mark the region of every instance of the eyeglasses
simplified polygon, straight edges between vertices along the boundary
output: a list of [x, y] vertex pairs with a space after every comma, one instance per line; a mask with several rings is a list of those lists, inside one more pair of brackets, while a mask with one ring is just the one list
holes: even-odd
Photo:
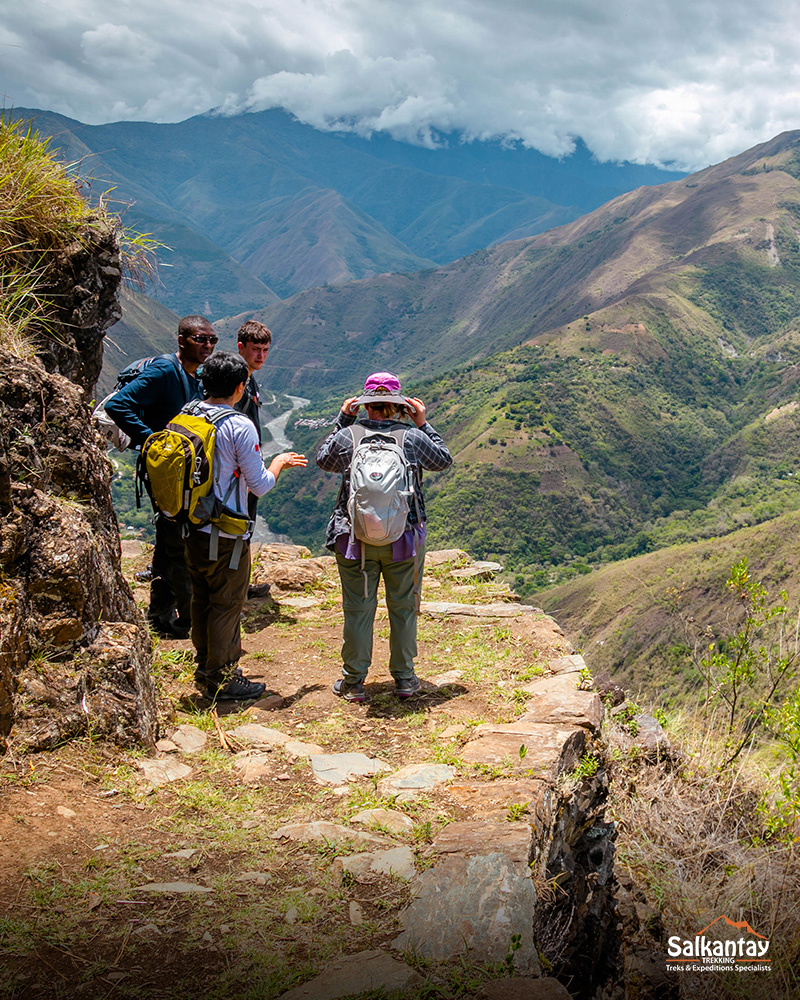
[[198, 335], [187, 335], [187, 338], [199, 345], [216, 345], [220, 339], [216, 336]]

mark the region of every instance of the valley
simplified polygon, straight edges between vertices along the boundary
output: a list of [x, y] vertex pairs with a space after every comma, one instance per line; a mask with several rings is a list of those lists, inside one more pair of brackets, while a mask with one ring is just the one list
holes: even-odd
[[[625, 193], [558, 228], [484, 247], [445, 265], [346, 280], [346, 269], [330, 282], [216, 322], [221, 348], [233, 348], [235, 329], [251, 313], [271, 326], [276, 338], [261, 380], [266, 391], [309, 398], [309, 406], [287, 420], [286, 432], [297, 448], [312, 456], [345, 395], [357, 390], [368, 368], [397, 370], [407, 391], [426, 399], [432, 421], [457, 458], [452, 469], [427, 481], [432, 543], [460, 547], [504, 564], [507, 579], [524, 598], [566, 610], [578, 642], [605, 642], [594, 651], [601, 665], [652, 687], [644, 662], [655, 650], [654, 678], [678, 639], [664, 643], [633, 617], [618, 628], [642, 632], [634, 654], [599, 636], [600, 626], [591, 624], [590, 594], [623, 566], [646, 579], [663, 574], [665, 564], [685, 565], [692, 545], [725, 552], [730, 563], [747, 551], [768, 577], [784, 586], [776, 566], [747, 540], [754, 525], [777, 531], [800, 508], [797, 382], [800, 377], [800, 133], [787, 133], [695, 175]], [[319, 553], [338, 482], [311, 467], [261, 500], [260, 512], [272, 530]], [[123, 322], [110, 332], [101, 388], [127, 358], [169, 349], [177, 316], [145, 295], [126, 293]], [[271, 222], [254, 228], [249, 252], [268, 253]], [[411, 205], [405, 196], [382, 223], [407, 227]], [[421, 152], [410, 154], [405, 171], [433, 161]], [[446, 251], [417, 243], [429, 262]], [[344, 141], [332, 163], [345, 176]], [[384, 148], [354, 141], [361, 157]], [[305, 133], [306, 153], [324, 138]], [[300, 135], [281, 120], [282, 135]], [[309, 219], [297, 202], [297, 220]], [[604, 604], [605, 621], [617, 620]]]

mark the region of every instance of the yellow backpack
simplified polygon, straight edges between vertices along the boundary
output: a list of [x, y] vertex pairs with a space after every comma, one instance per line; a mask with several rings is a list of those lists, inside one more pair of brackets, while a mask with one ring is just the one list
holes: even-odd
[[[246, 514], [227, 507], [227, 503], [238, 482], [235, 475], [222, 501], [215, 496], [213, 490], [213, 462], [217, 425], [236, 412], [227, 406], [201, 407], [199, 400], [189, 402], [161, 431], [150, 435], [143, 445], [140, 459], [142, 480], [155, 508], [166, 517], [185, 524], [212, 525], [209, 558], [217, 559], [219, 531], [234, 535], [243, 535], [254, 528]], [[237, 563], [241, 546], [237, 546], [231, 561]]]

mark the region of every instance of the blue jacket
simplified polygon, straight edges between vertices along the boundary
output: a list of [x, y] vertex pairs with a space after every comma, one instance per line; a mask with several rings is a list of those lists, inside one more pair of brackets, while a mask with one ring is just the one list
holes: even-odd
[[132, 446], [140, 447], [151, 433], [162, 430], [189, 400], [202, 398], [201, 383], [196, 377], [187, 373], [175, 356], [164, 356], [155, 359], [132, 381], [117, 392], [105, 405], [105, 410], [118, 426], [131, 437]]

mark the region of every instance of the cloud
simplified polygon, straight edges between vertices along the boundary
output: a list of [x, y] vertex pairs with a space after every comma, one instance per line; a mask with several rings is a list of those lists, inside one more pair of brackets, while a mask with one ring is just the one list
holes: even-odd
[[349, 128], [364, 134], [383, 129], [399, 139], [435, 145], [443, 132], [459, 131], [467, 138], [517, 140], [551, 155], [567, 155], [580, 136], [600, 159], [676, 164], [691, 169], [717, 161], [800, 124], [800, 21], [797, 0], [663, 0], [659, 5], [630, 0], [601, 5], [595, 0], [353, 0], [195, 0], [119, 0], [114, 6], [100, 0], [27, 0], [26, 4], [8, 4], [0, 34], [0, 86], [9, 105], [45, 107], [91, 123], [127, 117], [171, 122], [218, 107], [227, 113], [281, 106], [318, 128]]

